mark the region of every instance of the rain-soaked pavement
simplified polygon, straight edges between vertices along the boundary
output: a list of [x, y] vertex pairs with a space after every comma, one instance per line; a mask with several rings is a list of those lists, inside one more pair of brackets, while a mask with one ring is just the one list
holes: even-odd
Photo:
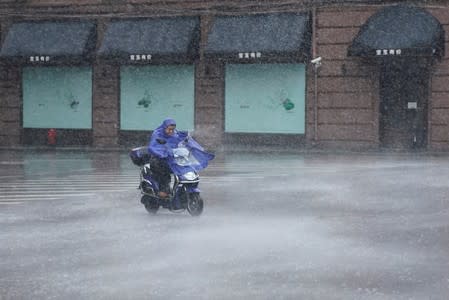
[[137, 186], [138, 168], [132, 164], [125, 153], [113, 152], [109, 153], [74, 151], [0, 151], [0, 299], [348, 299], [449, 299], [449, 156], [402, 154], [219, 154], [207, 170], [202, 172], [202, 195], [205, 200], [205, 211], [200, 218], [191, 217], [186, 213], [176, 214], [161, 210], [155, 217], [148, 214], [139, 202]]

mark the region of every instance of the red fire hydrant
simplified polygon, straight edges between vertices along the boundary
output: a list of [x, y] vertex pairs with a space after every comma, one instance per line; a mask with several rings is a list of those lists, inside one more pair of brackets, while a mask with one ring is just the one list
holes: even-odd
[[49, 129], [47, 135], [47, 141], [48, 145], [56, 145], [56, 138], [57, 134], [56, 130], [52, 128], [53, 129]]

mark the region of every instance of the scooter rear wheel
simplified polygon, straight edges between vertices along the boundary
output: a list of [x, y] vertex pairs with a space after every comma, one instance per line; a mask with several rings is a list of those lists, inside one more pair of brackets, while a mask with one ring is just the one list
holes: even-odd
[[200, 216], [203, 211], [204, 206], [204, 202], [202, 198], [200, 197], [199, 193], [186, 193], [187, 203], [187, 209], [190, 215], [193, 216]]
[[141, 199], [141, 203], [145, 205], [144, 206], [148, 213], [152, 214], [156, 214], [159, 208], [159, 204], [157, 200], [153, 197], [147, 195], [143, 195]]

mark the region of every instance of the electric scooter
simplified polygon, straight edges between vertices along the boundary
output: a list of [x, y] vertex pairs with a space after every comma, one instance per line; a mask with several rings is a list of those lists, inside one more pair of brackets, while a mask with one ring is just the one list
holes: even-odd
[[132, 149], [129, 154], [131, 159], [134, 164], [140, 167], [140, 179], [139, 188], [141, 192], [141, 202], [150, 214], [156, 214], [160, 207], [167, 209], [173, 212], [184, 212], [186, 209], [191, 216], [199, 216], [203, 212], [204, 202], [200, 195], [200, 190], [198, 187], [200, 180], [198, 172], [203, 169], [208, 165], [208, 161], [214, 158], [214, 154], [206, 153], [199, 144], [191, 138], [187, 138], [184, 142], [180, 143], [177, 148], [173, 149], [173, 156], [167, 157], [167, 162], [172, 172], [172, 183], [168, 197], [163, 198], [159, 197], [160, 185], [154, 178], [150, 163], [151, 155], [148, 151], [148, 147], [144, 146]]

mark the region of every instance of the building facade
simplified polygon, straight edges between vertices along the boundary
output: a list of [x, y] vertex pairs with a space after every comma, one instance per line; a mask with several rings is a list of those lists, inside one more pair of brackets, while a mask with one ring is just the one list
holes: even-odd
[[317, 147], [334, 149], [415, 149], [449, 151], [449, 61], [446, 54], [449, 23], [449, 5], [444, 1], [220, 1], [172, 1], [30, 0], [26, 1], [0, 1], [1, 50], [0, 55], [0, 146], [47, 145], [49, 129], [56, 129], [56, 145], [87, 145], [95, 147], [109, 147], [139, 145], [147, 140], [149, 132], [168, 116], [177, 119], [179, 129], [192, 131], [193, 135], [210, 149], [239, 144], [259, 146], [267, 144], [297, 148]]

